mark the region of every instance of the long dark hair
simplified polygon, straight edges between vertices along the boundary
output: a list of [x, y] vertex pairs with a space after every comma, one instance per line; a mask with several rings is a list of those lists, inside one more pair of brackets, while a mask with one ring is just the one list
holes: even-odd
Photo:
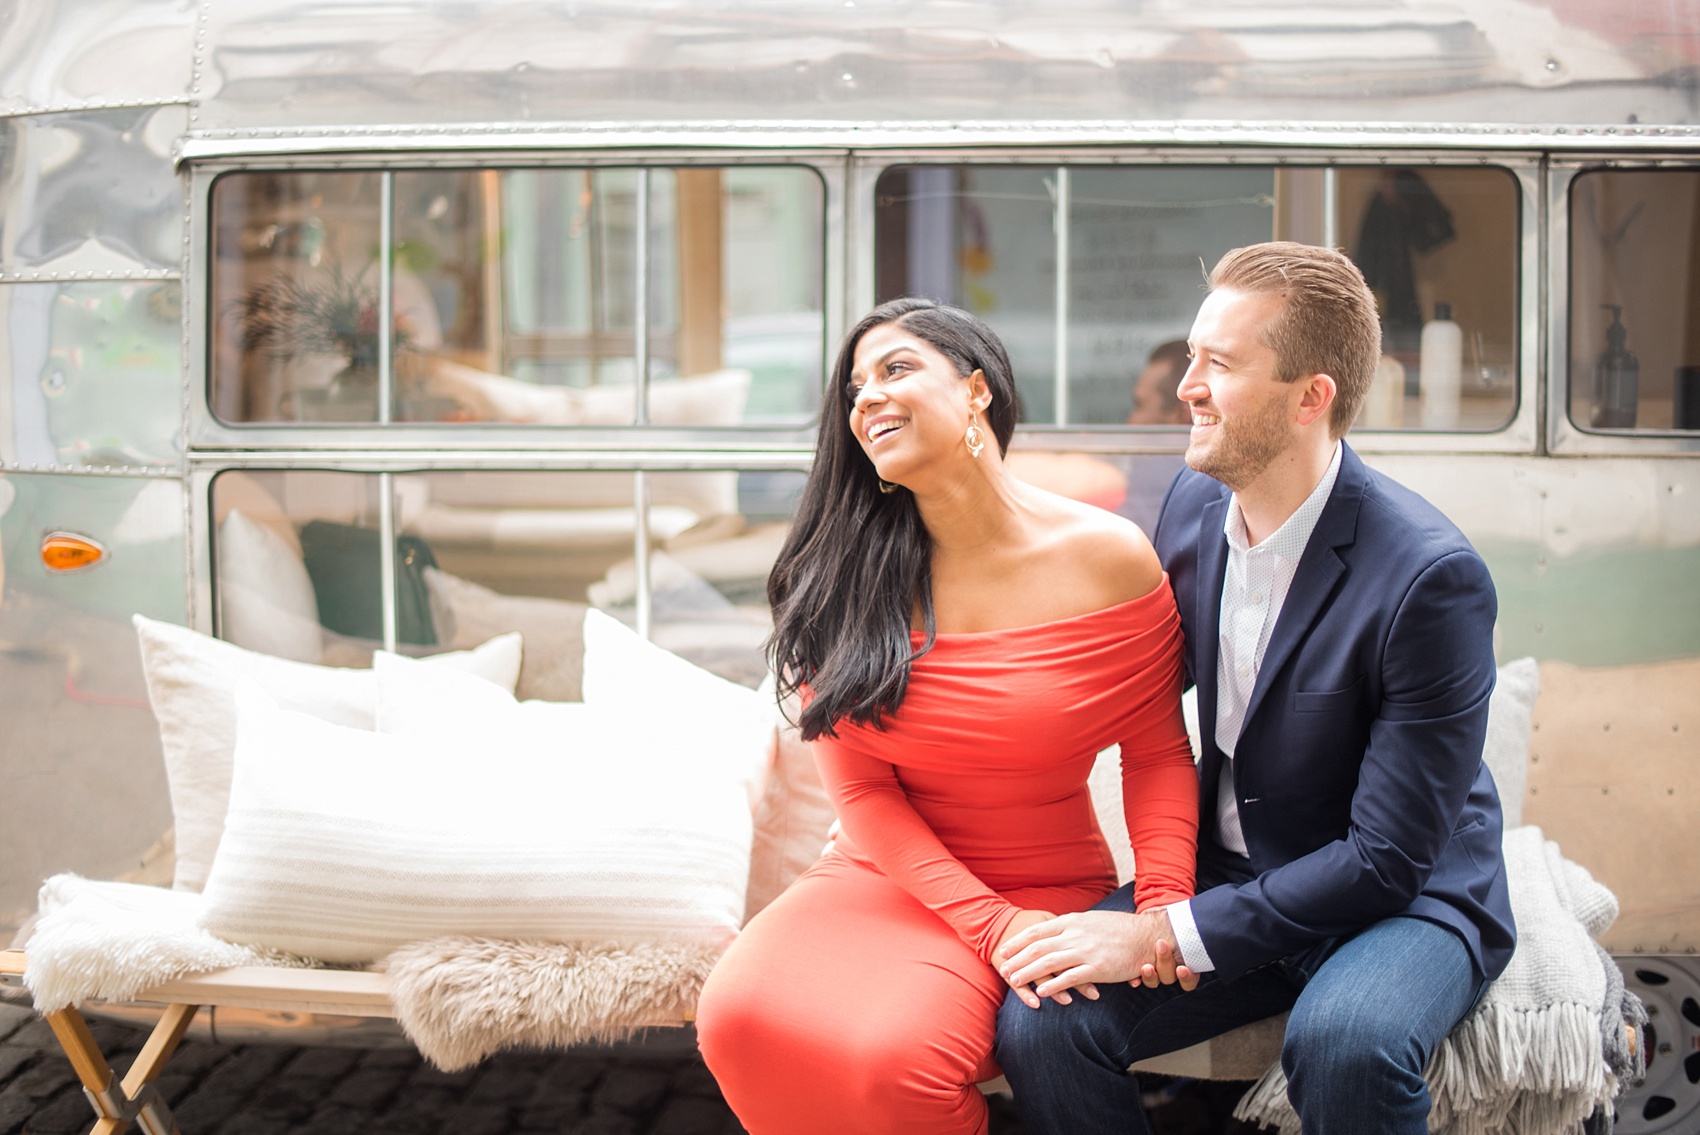
[[[834, 735], [839, 720], [879, 727], [884, 716], [896, 712], [905, 697], [911, 663], [932, 648], [936, 633], [930, 574], [932, 542], [909, 491], [881, 493], [877, 473], [850, 430], [850, 384], [858, 342], [870, 329], [893, 322], [939, 351], [965, 379], [979, 369], [992, 395], [985, 417], [1001, 453], [1006, 450], [1018, 416], [1017, 392], [1007, 353], [993, 330], [971, 313], [921, 298], [900, 298], [878, 306], [853, 328], [840, 348], [822, 411], [815, 459], [794, 524], [768, 580], [768, 595], [776, 623], [768, 645], [782, 698], [807, 683], [814, 695], [799, 720], [804, 739]], [[926, 635], [918, 650], [911, 643], [911, 620], [918, 606]]]

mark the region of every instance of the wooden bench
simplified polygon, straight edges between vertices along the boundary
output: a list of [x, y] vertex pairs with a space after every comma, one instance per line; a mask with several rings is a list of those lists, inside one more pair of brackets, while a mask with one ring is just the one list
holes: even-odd
[[[121, 1082], [94, 1039], [81, 1010], [75, 1006], [43, 1015], [70, 1061], [97, 1116], [90, 1135], [117, 1135], [134, 1125], [149, 1135], [178, 1135], [170, 1110], [153, 1086], [202, 1007], [226, 1007], [277, 1016], [328, 1014], [348, 1018], [389, 1018], [394, 1015], [385, 974], [364, 971], [239, 967], [172, 980], [141, 993], [136, 1002], [159, 1006], [158, 1019], [142, 1049]], [[0, 983], [21, 988], [27, 955], [23, 950], [0, 951]]]

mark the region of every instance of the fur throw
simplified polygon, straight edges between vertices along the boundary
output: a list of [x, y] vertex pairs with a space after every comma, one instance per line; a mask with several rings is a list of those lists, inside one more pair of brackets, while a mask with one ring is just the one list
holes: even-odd
[[253, 949], [218, 939], [195, 924], [202, 897], [196, 893], [128, 883], [91, 881], [71, 873], [50, 877], [39, 890], [39, 917], [28, 940], [24, 981], [39, 1012], [53, 1012], [92, 998], [124, 1003], [160, 983], [191, 974], [238, 966], [303, 965], [303, 961], [275, 951]]
[[[1556, 843], [1544, 839], [1539, 827], [1525, 826], [1507, 831], [1503, 844], [1509, 890], [1518, 931], [1518, 946], [1505, 972], [1487, 987], [1475, 1008], [1450, 1033], [1425, 1070], [1433, 1102], [1428, 1128], [1436, 1135], [1539, 1135], [1575, 1131], [1597, 1109], [1607, 1116], [1623, 1077], [1636, 1075], [1624, 1031], [1646, 1020], [1636, 997], [1625, 992], [1613, 960], [1590, 939], [1608, 928], [1617, 915], [1617, 899], [1582, 867], [1563, 858]], [[1277, 1062], [1238, 1104], [1235, 1117], [1297, 1135], [1300, 1125], [1287, 1097], [1287, 1081]]]
[[448, 1072], [470, 1067], [496, 1051], [511, 1047], [549, 1048], [626, 1039], [648, 1027], [681, 1023], [692, 1016], [699, 992], [721, 951], [700, 944], [577, 945], [455, 936], [400, 947], [385, 959], [397, 1019], [408, 1037], [431, 1063]]

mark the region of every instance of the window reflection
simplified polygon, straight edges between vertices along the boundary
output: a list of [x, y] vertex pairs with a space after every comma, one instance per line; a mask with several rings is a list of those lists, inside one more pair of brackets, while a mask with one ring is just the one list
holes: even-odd
[[[593, 605], [635, 625], [640, 588], [635, 555], [639, 513], [633, 472], [464, 471], [397, 475], [393, 479], [396, 526], [396, 620], [400, 650], [413, 654], [472, 648], [499, 634], [518, 631], [525, 640], [519, 696], [576, 701], [580, 692], [583, 613]], [[243, 647], [311, 663], [365, 667], [382, 639], [378, 476], [314, 471], [229, 471], [214, 479], [213, 506], [221, 635]], [[725, 470], [647, 472], [650, 636], [656, 643], [731, 680], [757, 686], [767, 673], [762, 645], [771, 629], [765, 582], [787, 533], [804, 483], [803, 473]]]
[[1515, 407], [1518, 216], [1516, 181], [1504, 170], [1433, 167], [1342, 168], [1336, 171], [1340, 234], [1377, 298], [1383, 326], [1383, 361], [1357, 421], [1358, 429], [1490, 430], [1508, 424]]
[[215, 339], [212, 402], [216, 415], [232, 422], [372, 422], [620, 425], [634, 422], [637, 366], [647, 357], [648, 418], [653, 424], [718, 426], [805, 418], [816, 407], [823, 369], [823, 193], [813, 171], [791, 168], [447, 170], [399, 171], [393, 175], [392, 316], [395, 400], [380, 413], [378, 373], [382, 179], [381, 173], [242, 173], [220, 178], [213, 191]]
[[[220, 636], [245, 648], [310, 664], [369, 666], [371, 650], [382, 640], [382, 595], [379, 552], [377, 478], [358, 474], [316, 471], [234, 471], [221, 474], [213, 481], [214, 549]], [[398, 622], [398, 639], [405, 643], [428, 647], [437, 640], [417, 601]]]
[[[1087, 167], [895, 167], [882, 174], [876, 190], [876, 281], [880, 301], [909, 293], [945, 300], [981, 314], [1006, 341], [1020, 384], [1025, 421], [1031, 424], [1167, 426], [1181, 421], [1173, 399], [1157, 396], [1202, 299], [1203, 274], [1230, 248], [1275, 238], [1343, 245], [1363, 267], [1383, 312], [1386, 353], [1358, 427], [1372, 429], [1478, 430], [1502, 427], [1514, 412], [1518, 201], [1516, 182], [1505, 170], [1473, 168], [1323, 168], [1129, 165]], [[1066, 287], [1058, 295], [1058, 223], [1066, 220]], [[1423, 382], [1425, 328], [1430, 345], [1427, 386]]]
[[1672, 170], [1599, 170], [1578, 174], [1571, 189], [1570, 226], [1571, 239], [1569, 337], [1570, 417], [1583, 429], [1700, 430], [1700, 172]]

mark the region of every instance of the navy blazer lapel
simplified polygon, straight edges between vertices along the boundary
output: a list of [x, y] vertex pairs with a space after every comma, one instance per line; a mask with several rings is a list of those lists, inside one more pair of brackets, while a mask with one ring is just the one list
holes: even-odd
[[[1224, 526], [1229, 497], [1225, 492], [1201, 510], [1199, 520], [1197, 579], [1193, 625], [1196, 629], [1193, 679], [1197, 688], [1201, 750], [1205, 757], [1204, 774], [1214, 778], [1214, 762], [1211, 757], [1216, 751], [1215, 726], [1217, 711], [1217, 678], [1219, 654], [1219, 617], [1225, 577], [1227, 546]], [[1210, 779], [1210, 791], [1214, 791], [1214, 780]]]
[[1273, 680], [1310, 627], [1347, 568], [1335, 549], [1354, 542], [1357, 518], [1367, 480], [1366, 470], [1353, 451], [1343, 443], [1342, 461], [1333, 489], [1299, 562], [1293, 582], [1276, 621], [1244, 718], [1249, 726]]

